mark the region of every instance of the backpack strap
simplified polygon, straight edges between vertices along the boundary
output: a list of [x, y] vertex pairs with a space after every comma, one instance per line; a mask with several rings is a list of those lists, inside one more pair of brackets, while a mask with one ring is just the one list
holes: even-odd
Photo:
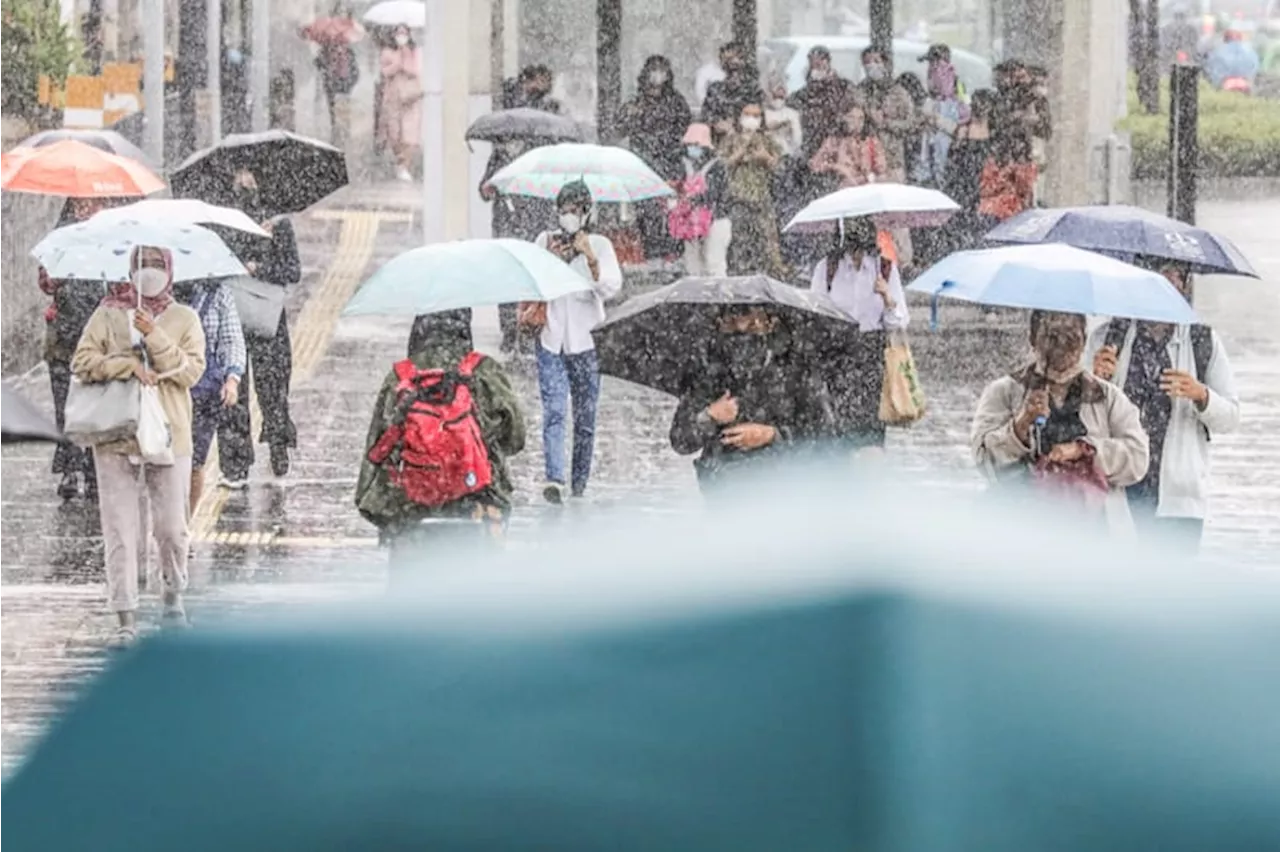
[[461, 376], [465, 378], [470, 378], [486, 356], [477, 351], [472, 351], [462, 359], [459, 365], [458, 371]]

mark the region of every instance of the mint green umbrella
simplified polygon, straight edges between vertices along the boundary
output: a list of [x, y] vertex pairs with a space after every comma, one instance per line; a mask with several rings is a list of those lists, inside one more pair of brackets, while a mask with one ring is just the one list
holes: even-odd
[[406, 251], [387, 262], [357, 290], [344, 309], [344, 315], [416, 315], [466, 307], [476, 307], [524, 301], [549, 301], [572, 293], [590, 291], [590, 282], [553, 254], [529, 242], [512, 239], [474, 239], [425, 246]]

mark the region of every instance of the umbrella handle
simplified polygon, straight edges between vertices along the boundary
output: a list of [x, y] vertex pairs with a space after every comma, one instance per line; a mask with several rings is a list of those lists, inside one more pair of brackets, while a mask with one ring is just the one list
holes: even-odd
[[938, 331], [939, 297], [939, 292], [935, 292], [931, 297], [930, 310], [930, 331], [934, 332]]

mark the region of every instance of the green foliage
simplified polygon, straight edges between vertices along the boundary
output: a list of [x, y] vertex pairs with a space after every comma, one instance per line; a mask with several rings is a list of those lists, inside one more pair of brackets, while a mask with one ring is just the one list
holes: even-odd
[[49, 76], [58, 86], [62, 85], [79, 55], [78, 41], [61, 22], [59, 0], [4, 0], [0, 38], [0, 75], [3, 79], [2, 109], [25, 118], [38, 118], [43, 109], [38, 102], [38, 79], [41, 74]]
[[[1280, 177], [1280, 101], [1236, 93], [1218, 91], [1203, 83], [1199, 91], [1199, 118], [1200, 174], [1205, 177]], [[1120, 124], [1120, 129], [1130, 132], [1132, 141], [1132, 175], [1139, 179], [1163, 179], [1168, 171], [1169, 89], [1167, 79], [1162, 82], [1160, 115], [1148, 115], [1141, 112], [1134, 84], [1129, 87], [1129, 114]]]

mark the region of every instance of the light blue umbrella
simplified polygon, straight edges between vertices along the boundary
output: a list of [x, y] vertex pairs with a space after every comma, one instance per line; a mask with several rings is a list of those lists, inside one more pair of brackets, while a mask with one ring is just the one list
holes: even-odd
[[488, 306], [521, 301], [550, 301], [565, 295], [590, 290], [590, 282], [553, 254], [529, 242], [512, 239], [477, 239], [424, 246], [400, 254], [381, 267], [353, 296], [344, 310], [344, 315], [417, 315], [456, 308]]
[[109, 220], [79, 223], [56, 229], [39, 242], [31, 253], [44, 267], [51, 278], [98, 280], [117, 282], [128, 280], [130, 255], [135, 246], [150, 246], [168, 249], [172, 252], [174, 281], [188, 281], [248, 274], [247, 270], [222, 240], [212, 231], [191, 223], [162, 221], [149, 217], [128, 218], [120, 217]]
[[1196, 315], [1186, 300], [1164, 276], [1102, 255], [1061, 244], [1014, 246], [954, 253], [933, 265], [908, 286], [908, 290], [935, 296], [943, 296], [987, 305], [1069, 312], [1183, 324], [1196, 322]]
[[490, 182], [499, 191], [505, 194], [554, 199], [565, 184], [579, 180], [585, 182], [597, 202], [629, 202], [675, 194], [671, 187], [638, 156], [623, 148], [602, 145], [578, 143], [564, 143], [532, 149], [495, 174]]

